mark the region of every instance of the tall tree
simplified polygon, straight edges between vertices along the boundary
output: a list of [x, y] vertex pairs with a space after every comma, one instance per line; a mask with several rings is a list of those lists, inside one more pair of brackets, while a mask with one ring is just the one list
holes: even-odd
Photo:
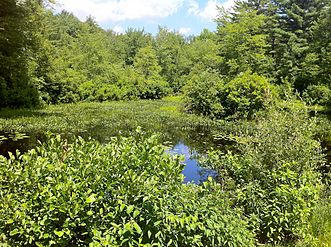
[[219, 52], [221, 57], [220, 70], [221, 74], [231, 77], [235, 77], [238, 73], [250, 70], [262, 74], [267, 72], [271, 61], [267, 55], [267, 50], [268, 46], [267, 41], [267, 35], [262, 32], [265, 21], [265, 17], [259, 14], [254, 10], [245, 11], [241, 10], [234, 15], [222, 16], [217, 20], [218, 24]]
[[134, 63], [134, 67], [139, 76], [141, 77], [139, 85], [137, 85], [141, 87], [141, 98], [159, 98], [165, 95], [169, 85], [160, 75], [161, 69], [158, 63], [158, 59], [157, 58], [156, 53], [152, 46], [148, 46], [140, 49], [137, 53]]
[[320, 15], [324, 5], [324, 1], [318, 0], [308, 0], [304, 1], [300, 0], [280, 0], [275, 2], [278, 8], [277, 19], [279, 24], [278, 35], [280, 38], [281, 44], [275, 47], [275, 55], [277, 68], [279, 71], [279, 76], [284, 77], [288, 76], [291, 81], [293, 81], [296, 89], [302, 90], [312, 83], [315, 77], [310, 73], [310, 69], [307, 63], [310, 64], [309, 60], [313, 59], [310, 48], [310, 46], [313, 40], [313, 28]]
[[319, 69], [316, 65], [320, 55], [311, 49], [314, 42], [314, 32], [316, 24], [321, 18], [322, 13], [324, 13], [329, 0], [249, 0], [238, 2], [235, 9], [255, 10], [259, 14], [265, 16], [267, 25], [264, 26], [262, 32], [268, 36], [267, 40], [269, 45], [268, 53], [274, 60], [273, 72], [278, 82], [285, 80], [290, 81], [297, 90], [301, 91], [306, 88], [309, 84], [316, 83], [319, 79]]
[[148, 46], [152, 44], [152, 39], [151, 34], [145, 32], [144, 29], [136, 29], [130, 28], [126, 31], [125, 35], [122, 35], [122, 36], [124, 40], [125, 48], [124, 53], [125, 51], [125, 64], [128, 65], [133, 65], [134, 61], [134, 59], [139, 49]]
[[37, 3], [34, 1], [2, 0], [0, 3], [0, 107], [30, 107], [38, 104], [38, 94], [36, 89], [32, 84], [29, 77], [29, 59], [33, 54], [32, 50], [36, 48], [35, 29], [36, 20], [35, 16], [41, 3]]
[[217, 34], [206, 29], [201, 32], [201, 34], [193, 38], [190, 42], [185, 44], [182, 49], [179, 58], [179, 72], [181, 76], [187, 75], [192, 71], [195, 66], [200, 68], [204, 70], [211, 69], [215, 70], [219, 68], [220, 64], [220, 56], [218, 56], [219, 50], [219, 46], [217, 42]]
[[319, 19], [316, 21], [316, 25], [314, 26], [313, 33], [314, 39], [311, 46], [311, 51], [315, 57], [313, 66], [317, 67], [317, 73], [316, 77], [318, 82], [328, 85], [331, 90], [331, 1], [327, 1], [325, 8], [321, 11]]
[[179, 90], [177, 81], [180, 75], [179, 72], [179, 61], [182, 49], [185, 43], [184, 39], [179, 33], [173, 32], [163, 27], [159, 27], [159, 30], [155, 38], [155, 46], [160, 65], [162, 69], [161, 74], [170, 84], [173, 89], [177, 92]]

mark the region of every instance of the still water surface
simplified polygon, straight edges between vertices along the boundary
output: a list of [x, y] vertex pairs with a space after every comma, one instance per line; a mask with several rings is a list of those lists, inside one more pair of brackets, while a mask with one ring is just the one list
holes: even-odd
[[[170, 153], [184, 156], [183, 164], [185, 165], [183, 171], [184, 179], [184, 183], [194, 183], [198, 184], [208, 179], [208, 176], [216, 177], [216, 172], [212, 170], [203, 168], [199, 165], [198, 159], [197, 157], [199, 154], [195, 149], [187, 144], [182, 140], [171, 146]], [[29, 134], [25, 135], [20, 133], [8, 133], [0, 132], [0, 155], [8, 156], [8, 151], [15, 154], [17, 149], [22, 153], [27, 151], [33, 148], [38, 144], [38, 140], [42, 142], [45, 141], [45, 136], [41, 134]]]
[[198, 153], [193, 150], [188, 146], [181, 142], [180, 142], [176, 145], [175, 145], [171, 151], [176, 154], [183, 155], [185, 159], [184, 160], [185, 168], [184, 166], [183, 172], [182, 172], [185, 178], [184, 179], [184, 183], [196, 183], [198, 184], [202, 182], [207, 180], [208, 176], [216, 177], [217, 173], [215, 171], [208, 169], [202, 168], [199, 164], [197, 157]]

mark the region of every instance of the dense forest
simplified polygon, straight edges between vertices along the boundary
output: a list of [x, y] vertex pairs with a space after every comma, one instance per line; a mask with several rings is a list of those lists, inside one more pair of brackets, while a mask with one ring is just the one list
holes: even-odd
[[[141, 29], [129, 29], [123, 34], [118, 34], [110, 30], [102, 30], [91, 16], [83, 23], [72, 14], [65, 11], [56, 14], [44, 7], [50, 4], [33, 1], [16, 2], [12, 0], [6, 0], [1, 2], [1, 65], [0, 70], [2, 107], [28, 107], [43, 103], [50, 104], [83, 101], [99, 101], [129, 99], [156, 99], [166, 95], [184, 92], [187, 85], [190, 98], [194, 101], [196, 90], [210, 89], [206, 94], [212, 94], [212, 88], [224, 85], [224, 95], [243, 80], [242, 76], [251, 77], [251, 83], [257, 83], [256, 90], [273, 89], [270, 97], [283, 97], [285, 89], [298, 92], [309, 104], [327, 104], [330, 100], [330, 27], [330, 3], [326, 1], [248, 1], [238, 2], [232, 12], [223, 12], [220, 8], [216, 33], [205, 30], [198, 36], [186, 37], [160, 26], [158, 33], [154, 36]], [[204, 106], [192, 101], [192, 106], [195, 110], [216, 115], [221, 114], [211, 105]], [[253, 86], [246, 83], [245, 87]]]
[[[155, 35], [140, 29], [129, 28], [123, 34], [101, 28], [91, 15], [84, 22], [68, 11], [55, 13], [52, 0], [0, 0], [0, 144], [16, 132], [37, 133], [41, 136], [40, 143], [28, 151], [0, 155], [0, 246], [230, 246], [331, 246], [330, 158], [331, 136], [330, 112], [331, 102], [331, 0], [238, 0], [232, 9], [218, 8], [217, 31], [203, 30], [199, 35], [186, 36], [161, 25]], [[186, 140], [200, 152], [199, 161], [203, 167], [216, 171], [218, 175], [199, 184], [183, 184], [183, 165], [179, 157], [169, 154], [162, 138], [178, 130], [182, 132], [177, 139]], [[217, 144], [201, 151], [192, 136], [207, 129], [206, 140]], [[113, 130], [119, 131], [121, 135], [115, 135]]]

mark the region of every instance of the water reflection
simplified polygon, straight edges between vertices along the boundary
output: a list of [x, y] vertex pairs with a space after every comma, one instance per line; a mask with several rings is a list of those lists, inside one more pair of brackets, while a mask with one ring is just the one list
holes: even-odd
[[9, 157], [9, 153], [16, 154], [16, 150], [20, 150], [20, 153], [24, 153], [31, 149], [32, 149], [38, 145], [38, 141], [44, 141], [45, 139], [45, 135], [41, 134], [34, 134], [30, 135], [17, 132], [1, 132], [0, 130], [0, 155], [2, 155], [8, 158]]
[[[184, 163], [185, 167], [182, 173], [185, 176], [184, 183], [194, 183], [198, 184], [202, 182], [207, 180], [208, 176], [216, 177], [216, 172], [208, 169], [202, 168], [199, 164], [197, 158], [197, 152], [193, 151], [193, 147], [186, 145], [183, 141], [179, 141], [170, 151], [172, 153], [182, 155], [185, 157]], [[15, 154], [16, 150], [20, 150], [21, 154], [33, 148], [38, 144], [38, 140], [45, 141], [45, 136], [42, 134], [33, 134], [25, 135], [18, 133], [12, 133], [0, 132], [0, 155], [9, 156], [8, 152]]]
[[203, 168], [199, 165], [197, 158], [197, 153], [190, 148], [190, 147], [186, 145], [182, 142], [180, 142], [172, 148], [171, 152], [177, 154], [184, 155], [185, 159], [184, 162], [185, 166], [183, 172], [182, 172], [185, 177], [184, 179], [184, 183], [194, 183], [198, 184], [202, 182], [207, 180], [208, 176], [216, 177], [216, 172], [212, 170]]

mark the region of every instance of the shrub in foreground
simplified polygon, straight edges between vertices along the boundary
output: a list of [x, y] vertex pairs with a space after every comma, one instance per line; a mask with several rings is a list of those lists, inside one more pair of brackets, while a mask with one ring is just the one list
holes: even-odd
[[217, 170], [222, 175], [221, 182], [228, 190], [233, 192], [233, 196], [237, 202], [237, 205], [243, 207], [246, 215], [250, 217], [255, 232], [260, 242], [278, 243], [293, 242], [300, 239], [307, 239], [309, 218], [318, 200], [322, 187], [319, 170], [324, 161], [321, 148], [318, 142], [313, 139], [315, 125], [314, 120], [308, 118], [307, 113], [294, 110], [289, 112], [273, 110], [261, 117], [249, 128], [238, 131], [236, 139], [239, 143], [235, 146], [239, 153], [223, 153], [219, 151], [211, 151], [205, 164]]
[[312, 233], [315, 238], [315, 246], [331, 246], [331, 199], [330, 197], [320, 201], [320, 202], [314, 209], [314, 211], [310, 220], [311, 230]]
[[227, 200], [219, 185], [210, 180], [201, 186], [183, 184], [182, 167], [178, 158], [165, 153], [163, 147], [157, 144], [157, 138], [154, 136], [147, 138], [139, 134], [134, 138], [115, 138], [105, 145], [101, 145], [97, 141], [78, 138], [69, 144], [58, 136], [49, 139], [47, 143], [16, 158], [13, 156], [8, 159], [0, 155], [0, 242], [14, 246], [181, 246], [253, 246], [253, 236], [247, 229], [247, 223], [239, 211], [231, 209], [231, 202]]

